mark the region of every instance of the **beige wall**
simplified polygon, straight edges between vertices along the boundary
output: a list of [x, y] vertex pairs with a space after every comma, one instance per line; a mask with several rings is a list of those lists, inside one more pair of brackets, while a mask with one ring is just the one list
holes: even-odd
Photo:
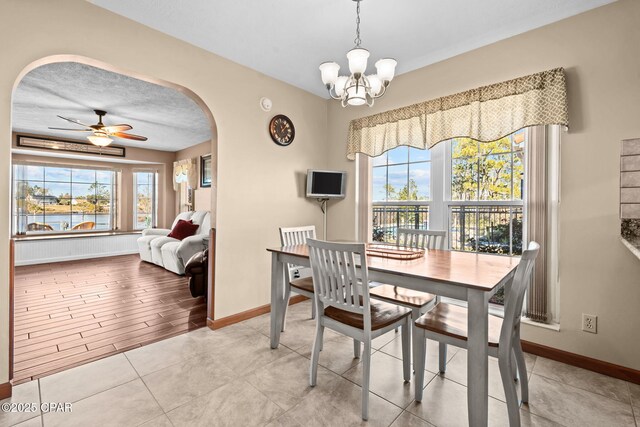
[[[560, 303], [561, 331], [557, 332], [524, 325], [523, 334], [525, 339], [640, 370], [640, 263], [619, 241], [618, 197], [620, 139], [640, 137], [640, 1], [621, 0], [612, 4], [400, 76], [392, 84], [384, 98], [377, 101], [374, 108], [343, 109], [336, 103], [329, 103], [329, 168], [348, 170], [352, 179], [355, 173], [355, 163], [346, 160], [345, 151], [348, 122], [354, 118], [561, 66], [567, 69], [570, 121], [570, 131], [562, 134], [562, 150], [560, 240]], [[328, 237], [355, 238], [355, 180], [349, 179], [349, 199], [339, 203], [329, 210]], [[581, 332], [581, 313], [598, 314], [598, 335]]]
[[[270, 259], [264, 248], [278, 244], [278, 225], [315, 224], [321, 232], [322, 217], [317, 205], [304, 199], [304, 172], [309, 168], [326, 167], [327, 104], [325, 100], [94, 6], [83, 0], [61, 0], [54, 2], [43, 0], [10, 0], [0, 2], [0, 40], [11, 40], [0, 46], [0, 135], [4, 134], [4, 144], [0, 144], [0, 183], [0, 200], [9, 201], [11, 96], [17, 76], [31, 63], [49, 55], [74, 54], [96, 59], [121, 69], [179, 84], [195, 92], [211, 110], [217, 126], [217, 195], [211, 204], [217, 203], [217, 222], [218, 236], [215, 307], [216, 319], [269, 303]], [[0, 245], [0, 384], [8, 380], [8, 274], [9, 206], [3, 203], [4, 209], [0, 213]], [[296, 139], [291, 146], [284, 148], [272, 143], [267, 132], [268, 119], [279, 113], [289, 115], [296, 127]], [[271, 98], [274, 106], [270, 114], [259, 108], [259, 99], [264, 96]]]
[[[122, 170], [119, 190], [120, 208], [118, 214], [118, 222], [120, 230], [129, 231], [133, 230], [133, 213], [134, 207], [133, 196], [133, 169], [154, 169], [158, 171], [158, 191], [159, 197], [157, 221], [159, 228], [166, 228], [170, 227], [175, 216], [175, 193], [172, 187], [167, 187], [167, 176], [171, 174], [176, 153], [173, 152], [126, 147], [124, 160], [146, 162], [147, 164], [118, 163], [121, 158], [117, 157], [109, 157], [111, 162], [98, 161], [77, 156], [72, 159], [46, 156], [46, 150], [40, 150], [44, 155], [12, 154], [12, 161], [25, 161], [50, 163], [85, 166], [108, 167]], [[14, 132], [12, 139], [13, 148], [17, 148], [17, 136]], [[39, 135], [28, 135], [37, 137]]]

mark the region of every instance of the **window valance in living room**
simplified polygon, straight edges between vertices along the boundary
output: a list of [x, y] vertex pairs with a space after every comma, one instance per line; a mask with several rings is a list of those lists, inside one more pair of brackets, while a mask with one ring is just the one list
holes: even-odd
[[356, 153], [361, 153], [371, 156], [377, 156], [402, 144], [421, 149], [427, 149], [442, 141], [458, 137], [466, 137], [485, 142], [494, 141], [525, 127], [554, 124], [568, 126], [568, 117], [565, 74], [562, 67], [542, 72], [427, 101], [361, 118], [351, 121], [348, 138], [347, 158], [354, 161]]
[[177, 161], [173, 163], [174, 172], [173, 173], [173, 186], [175, 191], [178, 191], [181, 183], [187, 183], [189, 187], [196, 188], [197, 186], [198, 177], [197, 162], [195, 158], [190, 158]]

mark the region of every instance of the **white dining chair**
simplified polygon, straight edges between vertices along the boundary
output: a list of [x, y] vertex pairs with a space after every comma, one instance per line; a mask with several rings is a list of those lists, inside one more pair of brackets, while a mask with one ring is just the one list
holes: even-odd
[[[311, 276], [294, 278], [294, 273], [304, 267], [287, 264], [285, 267], [285, 289], [284, 298], [286, 302], [282, 311], [282, 331], [285, 332], [286, 315], [292, 290], [296, 293], [308, 297], [313, 301], [314, 290]], [[281, 244], [283, 246], [289, 246], [305, 244], [308, 238], [316, 238], [316, 228], [312, 224], [311, 226], [289, 227], [283, 227], [279, 228]], [[315, 304], [312, 303], [312, 310], [311, 317], [315, 320]]]
[[[391, 284], [383, 284], [373, 283], [370, 291], [371, 297], [380, 300], [405, 307], [412, 311], [412, 321], [414, 322], [423, 314], [440, 302], [440, 297], [429, 293], [412, 290], [395, 286]], [[397, 234], [396, 245], [404, 247], [424, 249], [444, 249], [447, 233], [446, 231], [432, 230], [402, 229], [398, 229]], [[439, 364], [443, 370], [446, 360], [446, 344], [440, 344], [439, 353]], [[416, 349], [413, 345], [413, 358], [416, 359]], [[416, 338], [414, 335], [413, 339], [415, 342]]]
[[[510, 286], [506, 291], [504, 318], [489, 315], [488, 338], [488, 351], [490, 356], [497, 357], [506, 399], [510, 426], [520, 426], [519, 404], [516, 386], [516, 381], [520, 383], [521, 402], [528, 402], [528, 380], [525, 362], [520, 340], [520, 322], [524, 296], [531, 277], [531, 273], [540, 247], [538, 243], [531, 242], [521, 258]], [[467, 321], [468, 312], [466, 308], [446, 303], [441, 303], [419, 318], [414, 324], [419, 340], [412, 344], [418, 349], [415, 363], [415, 398], [418, 402], [422, 401], [427, 338], [466, 349], [468, 340]]]
[[354, 338], [358, 346], [363, 342], [362, 419], [368, 420], [369, 389], [371, 364], [371, 344], [372, 340], [398, 327], [402, 328], [403, 377], [405, 382], [410, 381], [410, 333], [411, 327], [410, 310], [400, 306], [370, 299], [368, 283], [368, 275], [365, 244], [336, 243], [307, 239], [315, 293], [316, 315], [316, 330], [310, 367], [310, 383], [312, 387], [316, 385], [319, 353], [322, 347], [324, 328], [327, 327], [335, 331]]

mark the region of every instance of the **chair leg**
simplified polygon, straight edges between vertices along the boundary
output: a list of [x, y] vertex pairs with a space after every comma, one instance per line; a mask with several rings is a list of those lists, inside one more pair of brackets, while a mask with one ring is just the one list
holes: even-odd
[[415, 362], [417, 359], [417, 348], [415, 344], [418, 340], [418, 328], [415, 327], [415, 321], [420, 317], [421, 313], [419, 309], [413, 309], [412, 311], [410, 324], [411, 330], [412, 352], [413, 372], [416, 373]]
[[314, 300], [314, 298], [311, 299], [312, 303], [312, 309], [311, 318], [314, 319], [316, 318], [316, 306]]
[[447, 358], [447, 344], [445, 343], [439, 342], [439, 373], [444, 374], [446, 370]]
[[528, 401], [528, 375], [525, 362], [524, 355], [519, 339], [517, 339], [514, 345], [515, 360], [519, 374], [519, 378], [521, 393], [521, 398], [522, 402], [527, 403]]
[[312, 356], [310, 364], [310, 372], [309, 383], [313, 388], [316, 384], [319, 355], [322, 347], [324, 327], [320, 322], [320, 319], [316, 319], [316, 331], [315, 340], [312, 349]]
[[353, 340], [354, 348], [354, 358], [360, 358], [361, 354], [361, 342], [355, 339]]
[[509, 426], [520, 426], [520, 420], [519, 405], [515, 383], [513, 380], [512, 364], [516, 362], [511, 359], [511, 349], [508, 349], [499, 354], [498, 360], [500, 372], [505, 394], [508, 412]]
[[424, 376], [426, 360], [426, 338], [420, 329], [414, 326], [413, 325], [415, 331], [413, 344], [415, 351], [414, 367], [415, 373], [415, 400], [419, 402], [422, 400], [424, 383]]
[[408, 383], [411, 379], [411, 350], [412, 318], [408, 315], [405, 320], [405, 323], [402, 327], [402, 348], [403, 370], [404, 381]]
[[287, 310], [288, 312], [289, 301], [291, 294], [290, 284], [287, 281], [285, 285], [284, 296], [284, 300], [282, 306], [281, 332], [285, 332], [286, 320]]
[[371, 359], [371, 339], [365, 341], [364, 345], [363, 364], [363, 370], [362, 393], [362, 420], [368, 420], [369, 398], [370, 371]]
[[512, 377], [515, 382], [518, 382], [518, 371], [517, 360], [515, 354], [515, 349], [512, 349], [511, 354], [511, 358], [512, 362], [511, 365], [512, 373]]

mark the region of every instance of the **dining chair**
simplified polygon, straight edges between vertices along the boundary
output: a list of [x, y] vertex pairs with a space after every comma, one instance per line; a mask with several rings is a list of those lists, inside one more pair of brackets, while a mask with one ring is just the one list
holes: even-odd
[[[520, 321], [524, 297], [540, 246], [535, 242], [531, 242], [521, 258], [510, 286], [506, 291], [504, 317], [489, 315], [488, 332], [488, 352], [490, 356], [497, 357], [506, 399], [510, 426], [520, 426], [519, 404], [515, 382], [519, 382], [522, 402], [528, 402], [528, 381], [526, 367], [520, 339]], [[415, 398], [418, 402], [422, 401], [426, 350], [426, 340], [430, 339], [466, 349], [468, 340], [467, 321], [468, 312], [466, 308], [446, 303], [441, 303], [419, 318], [414, 324], [419, 340], [412, 343], [418, 351], [415, 363]]]
[[[311, 277], [306, 277], [292, 278], [292, 273], [298, 271], [303, 267], [288, 264], [285, 268], [285, 293], [284, 295], [286, 302], [282, 311], [282, 331], [285, 331], [286, 316], [292, 289], [293, 287], [293, 292], [303, 295], [313, 300], [314, 289]], [[316, 228], [312, 224], [311, 226], [291, 227], [283, 227], [279, 228], [281, 244], [283, 246], [288, 246], [305, 244], [308, 238], [316, 238]], [[312, 312], [311, 317], [315, 320], [315, 304], [312, 303]]]
[[362, 420], [368, 420], [369, 389], [371, 364], [371, 346], [372, 340], [398, 327], [402, 328], [403, 377], [405, 382], [410, 381], [410, 331], [411, 327], [410, 310], [400, 306], [370, 299], [365, 244], [337, 243], [307, 239], [315, 293], [316, 315], [316, 330], [310, 367], [310, 386], [316, 386], [319, 353], [322, 347], [323, 335], [325, 327], [353, 338], [357, 345], [364, 344], [362, 355], [363, 365], [362, 396]]
[[[373, 283], [370, 292], [371, 297], [380, 300], [405, 307], [412, 311], [412, 322], [414, 322], [423, 314], [440, 302], [440, 297], [429, 293], [412, 290], [395, 286], [391, 284], [381, 284]], [[438, 249], [443, 250], [445, 246], [447, 231], [407, 229], [398, 229], [397, 234], [396, 245], [404, 247], [424, 249]], [[444, 370], [444, 364], [446, 361], [446, 344], [440, 344], [439, 351], [439, 363], [441, 370]], [[416, 349], [413, 345], [413, 358], [416, 359]], [[413, 339], [415, 342], [416, 338], [414, 335]]]

